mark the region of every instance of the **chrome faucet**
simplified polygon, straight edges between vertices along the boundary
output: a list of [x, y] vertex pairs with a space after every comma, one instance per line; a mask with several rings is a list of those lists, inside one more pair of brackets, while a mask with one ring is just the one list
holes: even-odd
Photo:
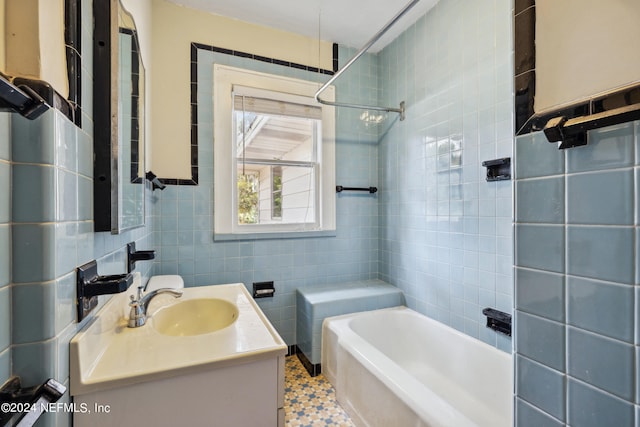
[[144, 326], [147, 318], [147, 309], [150, 301], [158, 295], [167, 293], [177, 298], [182, 297], [182, 293], [183, 292], [168, 288], [157, 289], [143, 296], [143, 288], [141, 285], [138, 289], [138, 295], [136, 300], [132, 294], [130, 297], [131, 301], [129, 305], [131, 308], [128, 323], [128, 327], [133, 328]]

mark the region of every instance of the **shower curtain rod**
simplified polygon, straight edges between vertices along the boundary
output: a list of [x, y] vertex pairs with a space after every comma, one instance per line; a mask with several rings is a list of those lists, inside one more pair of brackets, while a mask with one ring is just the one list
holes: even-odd
[[380, 30], [339, 70], [315, 93], [315, 100], [321, 104], [342, 107], [370, 110], [390, 112], [395, 112], [400, 114], [400, 121], [404, 120], [405, 116], [405, 102], [402, 101], [399, 108], [372, 106], [344, 103], [327, 101], [320, 98], [320, 94], [326, 90], [332, 83], [356, 61], [374, 44], [403, 16], [414, 6], [421, 0], [412, 0], [399, 12]]

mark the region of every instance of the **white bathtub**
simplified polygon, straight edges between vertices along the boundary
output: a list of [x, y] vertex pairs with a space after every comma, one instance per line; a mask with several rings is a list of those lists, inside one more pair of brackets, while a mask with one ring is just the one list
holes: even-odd
[[469, 426], [506, 427], [512, 425], [512, 403], [513, 399], [512, 356], [405, 307], [398, 307], [349, 315], [327, 318], [323, 324], [322, 367], [323, 373], [336, 389], [337, 399], [358, 426], [403, 427], [462, 427]]

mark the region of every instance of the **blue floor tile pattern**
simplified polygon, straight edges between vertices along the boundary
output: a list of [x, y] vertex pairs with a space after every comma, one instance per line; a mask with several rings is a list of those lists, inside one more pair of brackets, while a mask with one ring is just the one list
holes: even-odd
[[311, 378], [296, 356], [286, 357], [285, 372], [285, 426], [290, 427], [305, 427], [328, 426], [353, 427], [353, 423], [335, 399], [335, 390], [322, 374]]

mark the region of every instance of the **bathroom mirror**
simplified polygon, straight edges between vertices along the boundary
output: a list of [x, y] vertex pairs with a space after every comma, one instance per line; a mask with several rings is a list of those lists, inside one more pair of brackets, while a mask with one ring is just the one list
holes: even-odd
[[113, 235], [144, 225], [145, 205], [144, 154], [145, 149], [144, 112], [145, 73], [140, 51], [134, 18], [118, 0], [95, 0], [94, 5], [95, 34], [94, 39], [94, 225], [95, 231], [110, 231]]

